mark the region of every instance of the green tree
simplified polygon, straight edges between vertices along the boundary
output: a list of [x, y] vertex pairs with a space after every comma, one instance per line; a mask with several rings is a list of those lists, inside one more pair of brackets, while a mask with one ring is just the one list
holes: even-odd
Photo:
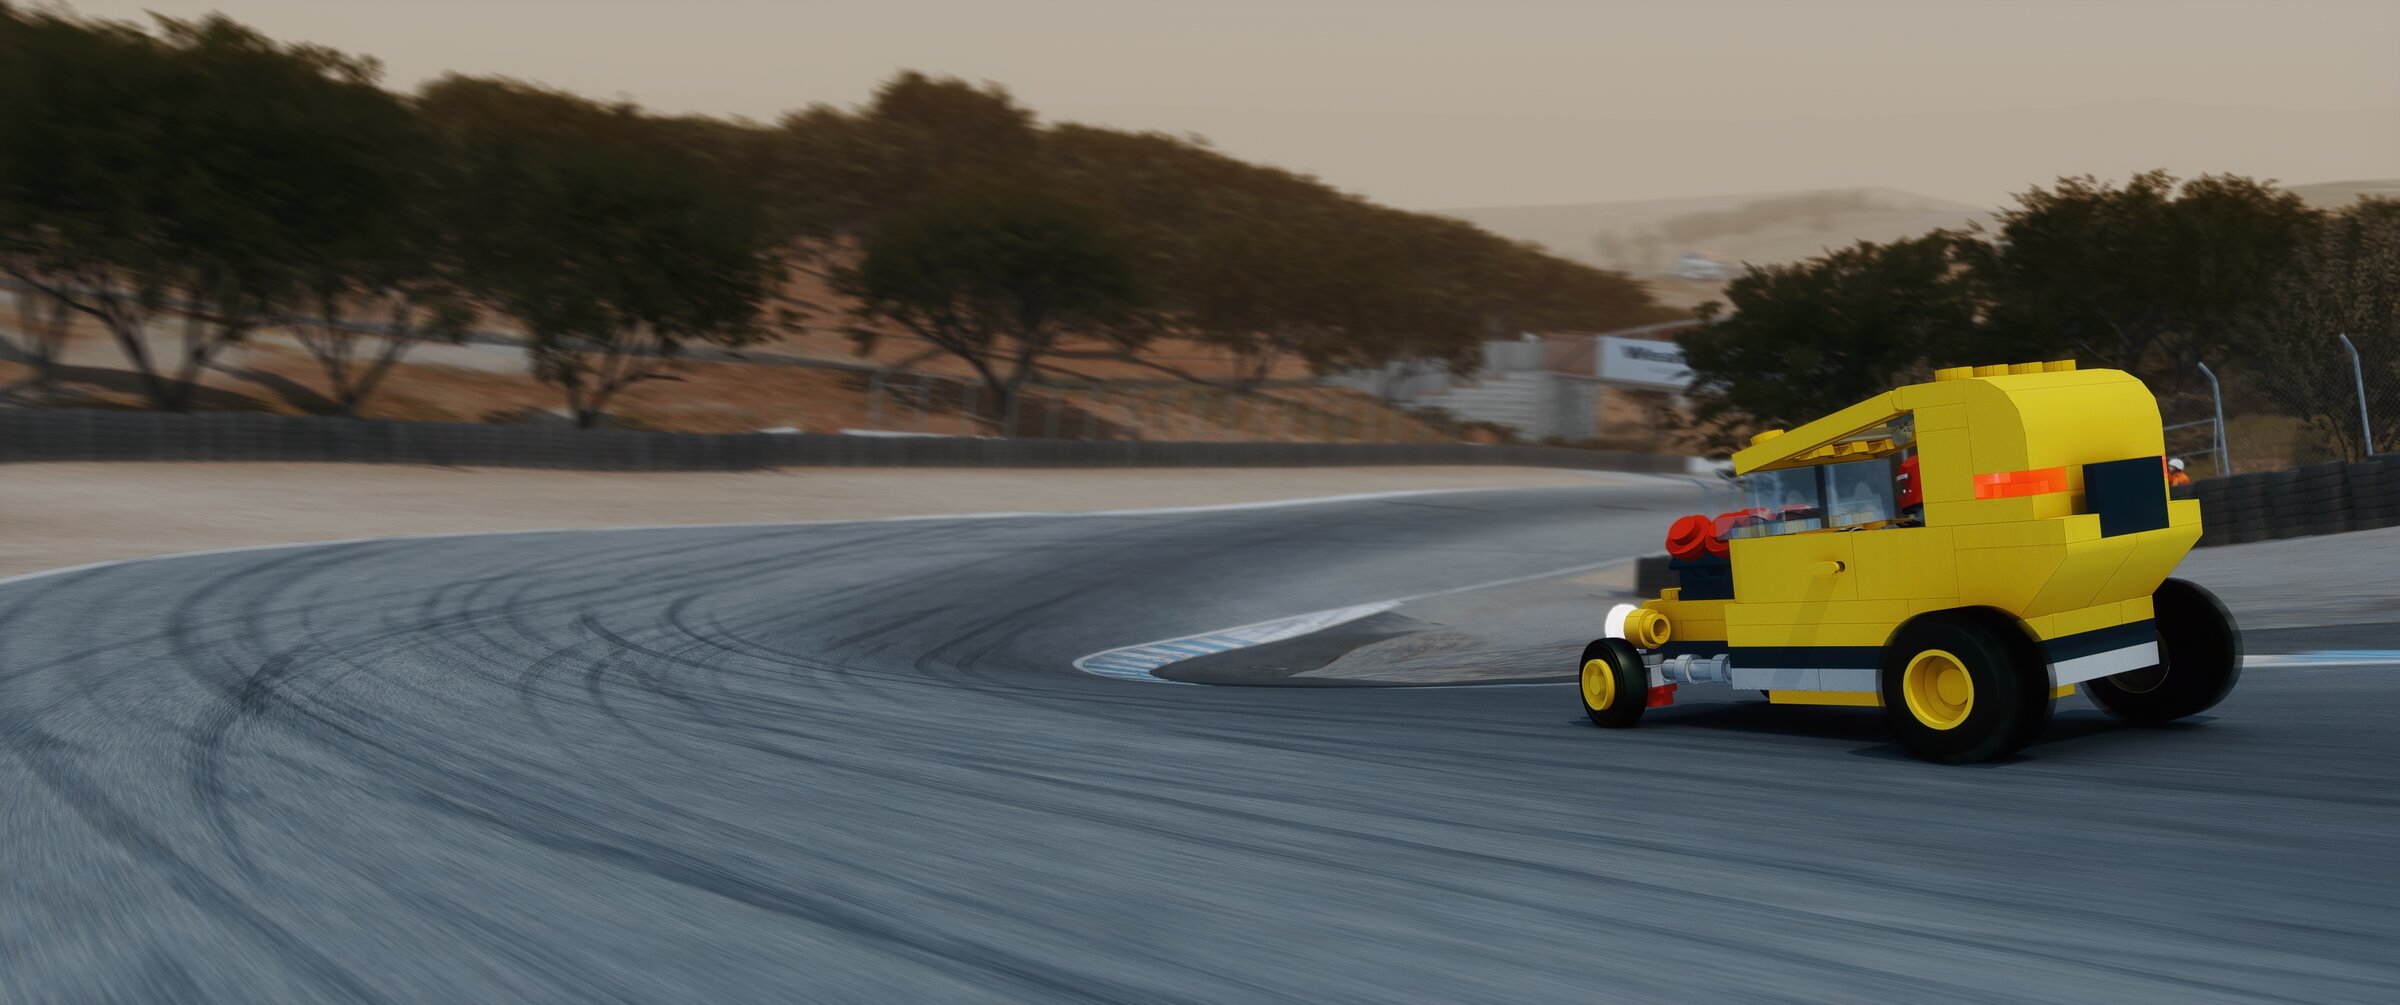
[[1980, 296], [1975, 277], [1959, 267], [1960, 238], [1938, 231], [1928, 236], [1881, 244], [1863, 242], [1799, 264], [1750, 267], [1726, 287], [1726, 302], [1703, 305], [1702, 318], [1713, 323], [1682, 336], [1686, 361], [1693, 372], [1694, 418], [1707, 426], [1716, 446], [1739, 446], [1746, 431], [1800, 424], [1888, 389], [1932, 361], [1972, 358]]
[[[104, 323], [159, 408], [188, 410], [204, 370], [260, 324], [262, 316], [297, 301], [307, 273], [319, 272], [338, 246], [357, 246], [352, 230], [401, 202], [403, 168], [391, 162], [408, 148], [409, 117], [396, 99], [376, 86], [377, 64], [318, 46], [279, 44], [219, 15], [192, 22], [156, 17], [154, 36], [123, 25], [42, 15], [12, 18], [8, 34], [41, 42], [26, 74], [34, 93], [1, 124], [17, 152], [10, 159], [12, 275]], [[151, 324], [169, 308], [182, 316], [172, 355], [161, 357]]]
[[2326, 443], [2338, 443], [2349, 458], [2363, 460], [2365, 441], [2360, 425], [2357, 377], [2336, 336], [2347, 335], [2355, 346], [2364, 375], [2370, 417], [2375, 417], [2374, 444], [2377, 453], [2400, 452], [2400, 201], [2372, 200], [2359, 202], [2333, 216], [2298, 252], [2243, 330], [2270, 365], [2258, 368], [2273, 401], [2303, 421]]
[[[1464, 367], [1476, 357], [1475, 346], [1490, 330], [1563, 321], [1601, 329], [1669, 316], [1623, 276], [1562, 261], [1456, 221], [1377, 206], [1311, 178], [1230, 158], [1195, 139], [1067, 124], [1046, 127], [1000, 88], [904, 72], [886, 84], [869, 104], [852, 112], [817, 106], [785, 118], [774, 132], [770, 214], [810, 268], [830, 276], [855, 260], [868, 236], [963, 191], [1035, 193], [1076, 204], [1119, 242], [1159, 330], [1216, 345], [1235, 358], [1235, 387], [1252, 387], [1295, 358], [1320, 371], [1408, 358]], [[1175, 362], [1132, 352], [1150, 341], [1067, 335], [1041, 353], [1047, 360], [1111, 359], [1200, 380]]]
[[[1023, 387], [1064, 340], [1075, 337], [1132, 348], [1149, 335], [1128, 250], [1087, 208], [1041, 193], [980, 191], [945, 195], [870, 235], [859, 263], [837, 275], [837, 287], [855, 299], [861, 320], [895, 325], [970, 366], [990, 392], [1003, 434], [1015, 435]], [[853, 329], [863, 351], [871, 351], [883, 332], [873, 326]]]
[[451, 267], [453, 223], [436, 211], [441, 194], [433, 131], [404, 103], [382, 90], [350, 89], [341, 94], [348, 106], [329, 111], [339, 124], [314, 130], [328, 149], [317, 162], [336, 171], [329, 180], [347, 200], [338, 212], [315, 221], [316, 227], [296, 241], [278, 320], [324, 372], [329, 395], [339, 414], [354, 417], [408, 350], [425, 341], [459, 342], [474, 312], [460, 292]]
[[475, 312], [436, 278], [399, 278], [381, 270], [326, 277], [332, 281], [312, 285], [311, 314], [281, 318], [281, 323], [325, 373], [330, 397], [342, 417], [357, 417], [368, 399], [406, 353], [423, 341], [460, 344]]
[[[165, 300], [169, 266], [156, 210], [165, 184], [166, 56], [152, 38], [134, 26], [0, 5], [0, 270], [21, 287], [19, 306], [39, 375], [46, 380], [54, 371], [58, 340], [41, 333], [64, 333], [57, 309], [62, 306], [100, 321], [120, 344], [147, 350], [147, 328]], [[169, 397], [152, 372], [144, 372], [154, 399]]]
[[[1325, 248], [1331, 201], [1319, 198], [1314, 182], [1295, 175], [1240, 162], [1181, 139], [1155, 133], [1134, 133], [1068, 124], [1051, 129], [1044, 139], [1042, 174], [1061, 190], [1070, 192], [1127, 237], [1128, 250], [1150, 296], [1179, 333], [1222, 348], [1236, 359], [1235, 387], [1253, 386], [1291, 355], [1311, 353], [1325, 345], [1335, 301], [1317, 290], [1332, 264], [1316, 255]], [[1136, 358], [1128, 360], [1196, 382], [1201, 378], [1169, 362]], [[1068, 358], [1124, 356], [1116, 346], [1060, 350]]]
[[757, 211], [760, 195], [735, 171], [690, 148], [691, 124], [653, 119], [630, 105], [599, 105], [570, 95], [512, 82], [451, 76], [427, 86], [418, 107], [440, 131], [447, 169], [443, 212], [453, 233], [457, 273], [470, 291], [524, 327], [536, 376], [559, 387], [578, 426], [598, 426], [619, 394], [642, 382], [674, 379], [673, 364], [691, 341], [740, 346], [761, 336], [760, 305], [778, 277], [773, 239]]
[[944, 192], [970, 187], [1022, 187], [1043, 142], [1033, 115], [1001, 88], [906, 71], [883, 83], [866, 107], [853, 114], [819, 105], [788, 115], [762, 139], [766, 158], [765, 204], [772, 231], [795, 248], [797, 264], [828, 279], [867, 233], [886, 220], [906, 214]]
[[[1241, 162], [1187, 139], [1063, 124], [1046, 132], [1041, 173], [1131, 236], [1142, 278], [1173, 331], [1222, 347], [1237, 359], [1237, 385], [1255, 384], [1284, 360], [1301, 359], [1318, 372], [1407, 360], [1464, 368], [1477, 358], [1477, 344], [1492, 330], [1619, 327], [1667, 317], [1642, 288], [1621, 275], [1569, 262], [1490, 234], [1458, 220], [1385, 208], [1293, 173]], [[1137, 361], [1189, 377], [1158, 361]]]
[[130, 359], [156, 389], [162, 408], [189, 410], [201, 375], [225, 349], [247, 338], [267, 314], [305, 303], [306, 278], [343, 247], [359, 247], [354, 228], [391, 211], [407, 191], [403, 166], [392, 162], [411, 146], [411, 121], [398, 100], [377, 86], [378, 64], [315, 45], [278, 43], [220, 15], [196, 21], [156, 20], [169, 57], [163, 86], [166, 165], [151, 224], [162, 244], [163, 287], [176, 293], [183, 331], [174, 363], [154, 363], [140, 340], [123, 340]]
[[2088, 177], [2061, 178], [2053, 189], [2032, 188], [2001, 214], [1991, 240], [1965, 247], [1993, 298], [1985, 327], [2019, 359], [2068, 355], [2133, 371], [2164, 391], [2181, 389], [2196, 378], [2196, 362], [2233, 353], [2241, 320], [2256, 308], [2322, 219], [2296, 196], [2247, 178], [2205, 175], [2184, 183], [2161, 170], [2138, 174], [2121, 187]]

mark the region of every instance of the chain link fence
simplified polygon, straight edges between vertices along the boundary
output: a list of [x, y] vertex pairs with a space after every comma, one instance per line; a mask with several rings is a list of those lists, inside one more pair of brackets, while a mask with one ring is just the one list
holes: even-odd
[[2258, 355], [2199, 364], [2188, 383], [2156, 382], [2169, 457], [2182, 457], [2195, 480], [2254, 472], [2286, 471], [2339, 462], [2355, 463], [2400, 453], [2400, 347], [2390, 333], [2350, 333], [2297, 341], [2301, 345], [2321, 344], [2317, 351]]

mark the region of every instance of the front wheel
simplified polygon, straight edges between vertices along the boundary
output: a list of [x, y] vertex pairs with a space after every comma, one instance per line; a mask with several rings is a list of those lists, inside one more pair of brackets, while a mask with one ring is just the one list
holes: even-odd
[[1608, 638], [1592, 641], [1584, 652], [1580, 670], [1579, 689], [1587, 716], [1595, 725], [1606, 728], [1626, 728], [1637, 724], [1647, 708], [1649, 671], [1637, 651], [1623, 639]]
[[1879, 680], [1884, 717], [1902, 746], [1916, 756], [1935, 763], [1958, 764], [1979, 762], [2007, 755], [2026, 745], [2047, 721], [2049, 708], [2048, 675], [2038, 658], [2028, 659], [2025, 646], [2012, 646], [1990, 622], [1963, 614], [1932, 614], [1905, 625], [1886, 649]]
[[2085, 682], [2085, 694], [2106, 713], [2135, 725], [2158, 725], [2202, 712], [2220, 702], [2238, 682], [2243, 655], [2239, 632], [2226, 608], [2213, 594], [2198, 585], [2178, 579], [2166, 579], [2154, 593], [2153, 603], [2160, 662], [2150, 667]]

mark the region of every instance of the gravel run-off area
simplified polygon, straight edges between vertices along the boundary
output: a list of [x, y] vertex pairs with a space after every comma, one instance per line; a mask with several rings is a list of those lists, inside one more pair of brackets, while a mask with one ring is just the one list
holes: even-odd
[[379, 465], [207, 462], [193, 463], [104, 462], [0, 465], [0, 577], [100, 561], [201, 550], [385, 536], [566, 528], [839, 520], [986, 512], [1062, 512], [1245, 503], [1391, 491], [1590, 485], [1623, 475], [1535, 468], [1413, 466], [1267, 469], [797, 469], [753, 472], [633, 473]]

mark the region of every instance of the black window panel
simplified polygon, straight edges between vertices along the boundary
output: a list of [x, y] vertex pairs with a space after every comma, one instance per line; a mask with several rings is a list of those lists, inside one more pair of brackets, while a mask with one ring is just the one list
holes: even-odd
[[2083, 465], [2086, 510], [2099, 516], [2103, 537], [2165, 528], [2168, 524], [2168, 497], [2162, 456], [2152, 456]]

